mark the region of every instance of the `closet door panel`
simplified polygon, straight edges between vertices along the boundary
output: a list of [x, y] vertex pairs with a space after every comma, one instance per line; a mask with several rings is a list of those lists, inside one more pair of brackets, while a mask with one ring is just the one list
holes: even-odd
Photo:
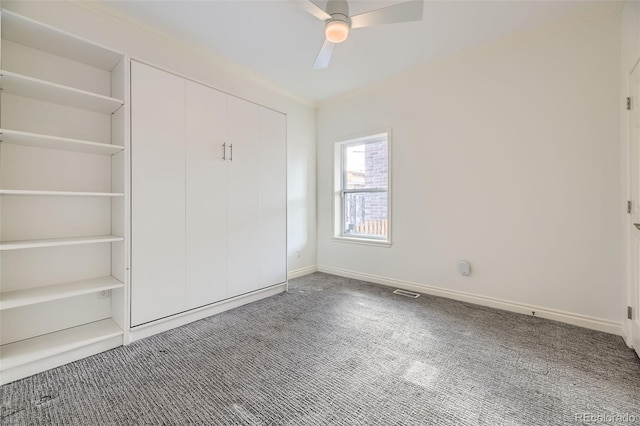
[[227, 100], [228, 128], [228, 140], [230, 144], [228, 168], [228, 283], [228, 296], [230, 297], [249, 292], [261, 287], [259, 269], [260, 250], [259, 237], [260, 233], [259, 216], [259, 186], [261, 154], [259, 143], [259, 107], [249, 102], [230, 96]]
[[260, 282], [263, 287], [285, 282], [287, 278], [286, 255], [287, 234], [286, 223], [286, 203], [287, 199], [286, 188], [287, 169], [286, 156], [286, 115], [261, 107], [260, 112], [260, 161], [259, 165], [260, 205]]
[[154, 68], [132, 61], [131, 86], [131, 157], [132, 212], [131, 321], [133, 326], [177, 313], [185, 309], [185, 80]]
[[224, 299], [227, 293], [227, 165], [225, 149], [222, 145], [226, 143], [226, 95], [213, 89], [191, 82], [187, 82], [186, 91], [186, 259], [186, 308], [190, 309]]

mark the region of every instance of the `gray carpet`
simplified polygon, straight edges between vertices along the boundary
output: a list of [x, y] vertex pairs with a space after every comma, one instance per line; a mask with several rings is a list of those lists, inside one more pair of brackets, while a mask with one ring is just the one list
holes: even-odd
[[[292, 281], [290, 292], [235, 309], [168, 332], [0, 387], [2, 425], [72, 424], [85, 425], [170, 425], [177, 424], [234, 425], [515, 425], [640, 424], [640, 361], [619, 337], [540, 319], [424, 295], [415, 300], [392, 294], [390, 288], [318, 273]], [[575, 415], [588, 414], [584, 422]]]

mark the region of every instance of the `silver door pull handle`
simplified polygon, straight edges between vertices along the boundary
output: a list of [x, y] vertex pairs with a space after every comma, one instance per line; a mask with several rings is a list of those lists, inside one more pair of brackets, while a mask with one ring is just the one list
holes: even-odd
[[640, 229], [640, 223], [635, 223], [633, 224], [639, 231]]
[[230, 161], [233, 161], [233, 144], [230, 144]]
[[226, 143], [224, 143], [222, 144], [223, 148], [223, 155], [222, 159], [225, 160], [226, 160]]

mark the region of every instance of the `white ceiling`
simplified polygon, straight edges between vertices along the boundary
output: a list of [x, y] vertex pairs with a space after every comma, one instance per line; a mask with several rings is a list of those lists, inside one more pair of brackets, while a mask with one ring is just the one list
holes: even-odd
[[[163, 31], [224, 58], [287, 91], [310, 100], [326, 99], [388, 77], [416, 66], [447, 57], [471, 48], [550, 23], [599, 5], [594, 1], [523, 1], [519, 0], [503, 1], [425, 1], [423, 21], [388, 25], [354, 30], [345, 42], [336, 46], [329, 68], [324, 70], [312, 70], [312, 65], [324, 39], [324, 24], [291, 2], [283, 0], [258, 0], [168, 1], [146, 0], [142, 1], [104, 1], [103, 6]], [[352, 15], [402, 2], [383, 0], [353, 0], [349, 2]], [[316, 0], [320, 7], [326, 7], [326, 0]]]

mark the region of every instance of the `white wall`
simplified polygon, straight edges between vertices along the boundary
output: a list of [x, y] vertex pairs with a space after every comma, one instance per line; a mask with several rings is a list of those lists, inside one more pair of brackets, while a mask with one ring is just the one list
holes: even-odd
[[[530, 313], [533, 307], [542, 308], [542, 316], [622, 334], [625, 297], [621, 216], [624, 196], [621, 190], [620, 109], [620, 15], [618, 9], [610, 8], [594, 17], [579, 19], [462, 56], [439, 65], [423, 68], [348, 95], [321, 102], [318, 107], [318, 261], [320, 270], [392, 284]], [[345, 137], [387, 127], [392, 128], [393, 244], [391, 248], [358, 245], [332, 241], [332, 201], [333, 143]], [[456, 261], [465, 258], [472, 264], [472, 275], [464, 278], [456, 273]], [[516, 304], [494, 303], [498, 299]]]
[[224, 91], [269, 107], [287, 114], [288, 148], [288, 231], [289, 261], [288, 266], [290, 271], [316, 265], [316, 197], [315, 168], [316, 110], [312, 103], [288, 95], [268, 86], [235, 66], [184, 44], [163, 34], [159, 34], [121, 16], [109, 15], [91, 2], [70, 3], [61, 1], [25, 2], [3, 1], [2, 6], [16, 12], [128, 54], [133, 58], [147, 62], [210, 85]]

